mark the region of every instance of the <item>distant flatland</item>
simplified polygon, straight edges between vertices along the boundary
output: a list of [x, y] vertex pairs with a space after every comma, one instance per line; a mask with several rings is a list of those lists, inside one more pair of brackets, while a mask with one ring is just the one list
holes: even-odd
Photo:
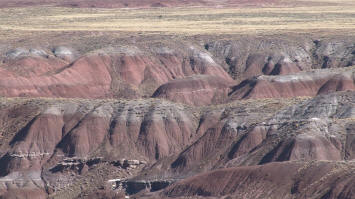
[[32, 6], [47, 5], [54, 6], [77, 7], [89, 7], [112, 8], [134, 8], [159, 7], [192, 6], [232, 6], [245, 5], [259, 5], [273, 3], [280, 1], [278, 0], [225, 0], [221, 1], [215, 0], [64, 0], [60, 1], [52, 0], [40, 0], [36, 1], [30, 0], [0, 0], [0, 7], [19, 7]]
[[172, 198], [189, 199], [193, 198], [296, 199], [312, 198], [331, 199], [355, 199], [355, 0], [190, 0], [0, 0], [0, 199], [11, 199], [75, 199]]

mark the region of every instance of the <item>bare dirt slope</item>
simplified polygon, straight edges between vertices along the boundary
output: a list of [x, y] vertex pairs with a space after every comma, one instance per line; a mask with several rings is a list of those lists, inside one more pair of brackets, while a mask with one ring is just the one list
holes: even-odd
[[81, 198], [244, 198], [295, 198], [354, 199], [355, 121], [355, 6], [352, 0], [332, 1], [328, 0], [296, 1], [257, 1], [231, 0], [221, 1], [207, 0], [185, 1], [176, 0], [104, 1], [0, 0], [0, 198], [54, 198], [58, 199]]
[[[327, 95], [322, 95], [310, 100], [302, 99], [248, 101], [214, 107], [197, 108], [160, 100], [114, 100], [44, 99], [2, 99], [1, 108], [2, 125], [1, 156], [1, 184], [3, 193], [10, 194], [18, 192], [27, 193], [37, 187], [47, 191], [52, 197], [66, 198], [76, 197], [84, 191], [90, 192], [110, 185], [109, 179], [138, 177], [121, 186], [130, 194], [149, 189], [149, 183], [162, 183], [167, 180], [167, 184], [190, 175], [220, 167], [234, 167], [242, 165], [256, 165], [282, 161], [348, 161], [354, 158], [353, 136], [354, 116], [354, 92], [339, 92]], [[28, 183], [12, 187], [7, 182], [19, 182], [24, 180]], [[138, 186], [142, 181], [147, 184]], [[94, 182], [89, 179], [99, 178]], [[216, 194], [231, 194], [225, 192]], [[160, 188], [151, 188], [152, 191]], [[275, 178], [271, 172], [270, 177]]]
[[[224, 37], [218, 38], [212, 43], [210, 38], [201, 38], [197, 43], [193, 37], [177, 38], [170, 36], [151, 36], [144, 38], [133, 36], [126, 38], [119, 38], [105, 34], [101, 36], [92, 38], [81, 38], [77, 42], [78, 34], [72, 34], [72, 38], [75, 42], [71, 43], [61, 41], [56, 44], [49, 45], [38, 43], [19, 44], [8, 46], [1, 51], [0, 78], [0, 95], [10, 97], [22, 97], [113, 98], [119, 97], [130, 99], [140, 97], [147, 97], [162, 98], [192, 105], [204, 105], [224, 103], [239, 99], [260, 98], [284, 98], [302, 96], [311, 96], [338, 91], [354, 90], [354, 70], [352, 66], [355, 62], [353, 39], [340, 37], [320, 40], [313, 37], [288, 36], [300, 41], [287, 41], [286, 36], [280, 37], [273, 36], [267, 42], [262, 38], [252, 36], [240, 38], [234, 36], [234, 40], [225, 41]], [[245, 39], [252, 41], [247, 48], [243, 48]], [[273, 52], [268, 48], [277, 48]], [[47, 39], [55, 39], [53, 35]]]
[[355, 171], [353, 163], [311, 162], [285, 162], [281, 163], [272, 163], [260, 166], [254, 166], [222, 169], [198, 175], [192, 177], [177, 183], [163, 192], [158, 197], [166, 198], [170, 197], [179, 198], [187, 198], [192, 197], [201, 198], [205, 197], [212, 198], [237, 198], [241, 197], [246, 198], [340, 198], [349, 199], [353, 198], [354, 190], [354, 177], [350, 174]]

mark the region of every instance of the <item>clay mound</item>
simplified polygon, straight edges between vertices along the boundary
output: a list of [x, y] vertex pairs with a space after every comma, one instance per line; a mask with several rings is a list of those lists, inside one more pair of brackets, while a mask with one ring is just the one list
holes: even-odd
[[[181, 151], [194, 141], [199, 136], [196, 132], [198, 120], [193, 109], [189, 107], [157, 99], [123, 101], [125, 100], [92, 100], [64, 99], [58, 100], [52, 99], [16, 99], [2, 102], [0, 107], [7, 107], [0, 110], [1, 126], [2, 135], [8, 139], [1, 138], [0, 157], [0, 191], [5, 186], [8, 180], [13, 182], [24, 181], [26, 186], [33, 181], [41, 188], [45, 189], [42, 179], [46, 179], [46, 184], [50, 187], [56, 187], [62, 189], [68, 185], [75, 186], [83, 181], [77, 175], [83, 175], [87, 172], [91, 172], [96, 175], [94, 168], [104, 168], [112, 172], [105, 174], [99, 182], [104, 185], [114, 174], [120, 176], [129, 175], [142, 169], [145, 164], [152, 164], [158, 160], [166, 158]], [[27, 188], [21, 184], [14, 186], [21, 190]], [[78, 173], [73, 177], [72, 172]], [[78, 182], [74, 177], [78, 177]]]
[[[106, 66], [108, 61], [105, 57], [92, 56], [90, 57], [84, 57], [76, 61], [68, 67], [61, 68], [59, 71], [53, 74], [53, 69], [49, 72], [43, 75], [19, 76], [10, 77], [5, 74], [0, 74], [1, 79], [0, 82], [1, 87], [0, 91], [0, 95], [11, 97], [23, 96], [44, 97], [72, 97], [101, 98], [106, 96], [109, 92], [111, 81], [111, 77]], [[45, 66], [49, 64], [42, 63], [38, 59], [36, 63], [40, 62], [40, 66]], [[51, 62], [51, 60], [45, 60], [46, 63]], [[38, 69], [40, 70], [46, 70], [45, 69]]]
[[300, 103], [281, 110], [271, 118], [270, 123], [277, 123], [291, 121], [300, 121], [304, 120], [317, 121], [322, 121], [327, 122], [327, 119], [337, 119], [342, 120], [348, 118], [354, 118], [355, 116], [354, 108], [355, 98], [355, 91], [349, 91], [345, 92], [336, 92], [325, 95], [319, 95], [313, 98], [304, 101]]
[[354, 77], [355, 73], [353, 73], [353, 82], [351, 82], [351, 79], [346, 79], [341, 75], [337, 75], [329, 80], [324, 84], [323, 84], [321, 88], [319, 89], [317, 94], [325, 94], [338, 91], [350, 90], [354, 90], [354, 82], [355, 78]]
[[313, 41], [315, 45], [316, 49], [315, 54], [316, 62], [320, 64], [319, 65], [318, 67], [323, 68], [328, 68], [345, 67], [355, 65], [355, 58], [354, 47], [353, 45], [352, 47], [350, 43], [344, 42], [344, 41], [348, 40], [346, 39], [342, 42], [339, 42], [334, 39], [328, 40], [329, 41], [319, 40], [318, 39]]
[[[97, 49], [92, 49], [88, 52], [72, 48], [67, 44], [62, 44], [50, 49], [38, 48], [18, 48], [4, 52], [2, 63], [0, 67], [0, 95], [11, 97], [22, 96], [45, 97], [109, 98], [114, 97], [132, 98], [152, 96], [158, 87], [170, 81], [196, 75], [210, 75], [219, 77], [232, 82], [230, 75], [238, 81], [246, 80], [234, 88], [231, 99], [307, 96], [312, 96], [329, 92], [353, 89], [352, 77], [349, 73], [343, 79], [343, 73], [331, 71], [328, 75], [324, 75], [329, 69], [322, 72], [305, 73], [304, 77], [296, 72], [309, 70], [313, 67], [321, 67], [322, 60], [316, 60], [320, 56], [336, 56], [325, 46], [332, 46], [333, 50], [341, 52], [343, 61], [334, 67], [347, 66], [353, 58], [352, 49], [348, 42], [339, 42], [335, 47], [326, 42], [319, 43], [319, 52], [315, 58], [309, 51], [316, 45], [311, 39], [300, 40], [300, 42], [294, 42], [272, 38], [268, 40], [251, 38], [232, 41], [220, 40], [205, 44], [204, 49], [187, 41], [176, 40], [159, 42], [153, 40], [148, 46], [144, 43], [140, 42], [120, 46], [116, 44], [109, 47], [101, 47]], [[248, 78], [263, 74], [272, 76], [260, 76], [256, 78]], [[291, 80], [298, 77], [299, 81]], [[80, 57], [79, 52], [84, 53]], [[335, 77], [337, 73], [340, 77]], [[295, 74], [294, 78], [291, 74]]]
[[253, 166], [233, 168], [216, 170], [191, 177], [181, 181], [169, 187], [161, 193], [160, 197], [179, 197], [183, 198], [194, 197], [215, 197], [258, 198], [302, 198], [306, 197], [319, 198], [352, 198], [355, 190], [354, 187], [354, 164], [350, 163], [324, 162], [307, 163], [295, 162], [286, 162], [284, 163], [272, 163], [261, 166]]
[[[273, 75], [278, 75], [293, 74], [301, 71], [301, 70], [296, 64], [289, 61], [287, 61], [283, 60], [276, 64], [272, 71], [268, 74]], [[265, 70], [269, 70], [267, 67]]]
[[[354, 57], [352, 41], [345, 45], [343, 41], [319, 43], [311, 39], [297, 40], [291, 35], [288, 41], [252, 37], [248, 40], [238, 36], [240, 42], [212, 41], [213, 46], [203, 45], [217, 37], [204, 36], [178, 38], [159, 35], [143, 37], [136, 37], [128, 34], [127, 38], [113, 39], [103, 33], [101, 37], [88, 37], [81, 31], [82, 39], [72, 38], [73, 46], [59, 42], [58, 47], [36, 48], [23, 47], [8, 51], [12, 44], [0, 46], [2, 53], [0, 64], [0, 95], [15, 96], [54, 97], [50, 98], [0, 98], [0, 198], [113, 198], [138, 193], [134, 198], [148, 197], [153, 198], [175, 197], [188, 198], [208, 197], [213, 198], [347, 198], [354, 197], [355, 114], [354, 67], [332, 69], [328, 68], [349, 66]], [[239, 82], [229, 97], [236, 100], [223, 104], [233, 81], [228, 72]], [[135, 100], [93, 99], [115, 97], [135, 98]], [[155, 2], [151, 6], [170, 6], [167, 2]], [[325, 69], [306, 72], [313, 67]], [[142, 99], [153, 95], [159, 99]], [[250, 78], [261, 74], [268, 75]], [[305, 95], [312, 96], [291, 98]], [[29, 43], [39, 41], [32, 39]]]
[[[228, 154], [230, 159], [229, 165], [243, 165], [264, 164], [270, 162], [277, 161], [304, 160], [302, 161], [317, 160], [326, 160], [330, 161], [349, 160], [353, 157], [353, 150], [352, 146], [353, 138], [352, 134], [353, 129], [354, 107], [354, 92], [344, 92], [340, 93], [334, 93], [326, 95], [320, 95], [315, 98], [290, 107], [283, 110], [274, 115], [271, 120], [259, 124], [235, 143]], [[259, 134], [260, 140], [257, 145], [250, 144], [253, 148], [246, 153], [240, 153], [245, 149], [241, 147], [244, 144], [247, 137], [256, 137], [249, 134]], [[345, 155], [342, 151], [347, 151]], [[345, 132], [346, 136], [342, 136]]]
[[[237, 106], [230, 103], [227, 108], [213, 109], [202, 114], [198, 131], [202, 136], [179, 155], [171, 164], [172, 172], [179, 173], [195, 173], [226, 165], [231, 166], [263, 164], [276, 161], [294, 161], [326, 160], [330, 161], [349, 160], [353, 157], [353, 132], [354, 104], [354, 92], [338, 92], [326, 95], [320, 95], [311, 100], [301, 99], [293, 101], [285, 99], [273, 99], [254, 101], [249, 100], [239, 101]], [[262, 115], [259, 110], [263, 110]], [[347, 151], [345, 155], [342, 151]]]
[[[202, 135], [199, 139], [183, 151], [173, 160], [169, 166], [174, 174], [181, 175], [180, 172], [186, 175], [208, 170], [224, 164], [231, 159], [246, 155], [266, 139], [268, 131], [268, 127], [261, 126], [255, 128], [255, 124], [261, 123], [272, 116], [279, 110], [291, 103], [296, 103], [297, 100], [293, 101], [281, 100], [259, 101], [250, 100], [246, 101], [239, 101], [234, 104], [212, 108], [202, 114], [200, 118], [199, 127], [197, 132]], [[264, 110], [261, 115], [260, 109]], [[266, 110], [264, 107], [268, 107]]]
[[[114, 160], [124, 159], [137, 159], [154, 161], [179, 152], [196, 138], [197, 119], [190, 108], [160, 100], [120, 101], [94, 101], [88, 104], [83, 101], [56, 101], [25, 100], [8, 104], [8, 109], [1, 110], [2, 121], [6, 121], [1, 128], [14, 134], [6, 136], [11, 138], [3, 143], [1, 162], [1, 176], [7, 176], [17, 171], [22, 172], [39, 172], [44, 163], [51, 158], [54, 165], [65, 157], [88, 158], [92, 154]], [[13, 124], [19, 122], [12, 117], [19, 103], [23, 108], [28, 107], [39, 107], [40, 112], [30, 113], [18, 124], [19, 129], [12, 129]]]
[[[65, 67], [68, 63], [67, 63], [60, 59], [52, 58], [36, 57], [30, 56], [32, 57], [22, 57], [17, 59], [11, 60], [6, 60], [1, 67], [2, 67], [3, 71], [1, 72], [0, 73], [5, 76], [10, 77], [10, 76], [17, 77], [15, 76], [26, 77], [33, 77], [46, 75], [52, 71], [58, 70], [61, 68]], [[6, 72], [10, 74], [6, 76]]]
[[221, 102], [225, 101], [230, 90], [230, 87], [232, 83], [227, 80], [223, 79], [219, 77], [211, 76], [193, 76], [188, 78], [174, 80], [160, 86], [154, 93], [152, 97], [155, 98], [162, 98], [167, 99], [171, 101], [183, 103], [191, 105], [201, 106], [205, 105], [223, 103]]
[[248, 38], [242, 38], [235, 40], [225, 40], [213, 41], [206, 44], [205, 45], [209, 52], [215, 56], [221, 59], [219, 63], [229, 72], [233, 78], [243, 80], [258, 75], [268, 75], [291, 74], [299, 71], [310, 70], [312, 67], [312, 60], [313, 56], [310, 48], [314, 45], [312, 41], [304, 38], [298, 38], [293, 41], [288, 40], [287, 38], [254, 39], [246, 37]]
[[219, 58], [218, 62], [234, 79], [243, 80], [259, 75], [278, 75], [293, 74], [299, 71], [308, 71], [315, 68], [333, 68], [346, 67], [354, 65], [355, 56], [352, 38], [346, 37], [341, 40], [335, 39], [314, 39], [301, 36], [296, 37], [288, 35], [288, 37], [278, 37], [258, 38], [242, 37], [238, 39], [210, 41], [205, 44], [205, 48], [215, 57]]
[[227, 81], [232, 81], [231, 77], [214, 61], [210, 54], [193, 46], [186, 46], [185, 44], [181, 46], [156, 46], [152, 45], [148, 50], [142, 50], [136, 47], [113, 49], [109, 50], [113, 61], [112, 70], [114, 75], [129, 84], [136, 86], [146, 95], [151, 96], [156, 89], [161, 85], [171, 80], [183, 78], [189, 76], [201, 74], [206, 75], [211, 75], [223, 78]]
[[1, 66], [1, 70], [0, 74], [9, 77], [11, 76], [16, 77], [16, 76], [29, 77], [41, 76], [51, 72], [51, 71], [58, 70], [69, 63], [64, 60], [56, 58], [51, 54], [42, 49], [38, 48], [32, 48], [28, 49], [24, 48], [16, 48], [5, 53], [3, 57]]
[[171, 80], [193, 75], [200, 74], [212, 75], [223, 78], [227, 81], [232, 81], [228, 74], [218, 65], [208, 53], [191, 46], [186, 50], [184, 45], [171, 49], [167, 47], [156, 47], [153, 45], [148, 49], [143, 49], [133, 46], [101, 49], [84, 55], [71, 62], [77, 56], [74, 50], [64, 47], [57, 47], [52, 50], [53, 52], [48, 54], [39, 56], [40, 52], [22, 49], [16, 49], [7, 53], [7, 56], [0, 68], [1, 86], [0, 91], [0, 95], [10, 97], [26, 96], [29, 97], [62, 97], [101, 98], [120, 97], [131, 98], [143, 96], [151, 96], [156, 89], [161, 85]]
[[299, 135], [294, 138], [280, 142], [274, 149], [264, 156], [260, 163], [263, 164], [269, 162], [279, 161], [300, 160], [308, 161], [313, 160], [322, 160], [337, 161], [342, 159], [341, 152], [339, 148], [340, 143], [336, 143], [336, 138], [330, 140], [323, 136], [318, 135], [314, 136], [305, 134]]
[[233, 90], [230, 94], [230, 100], [240, 99], [261, 98], [284, 98], [302, 96], [315, 96], [318, 94], [340, 91], [351, 90], [355, 90], [354, 79], [353, 72], [354, 74], [354, 68], [345, 71], [321, 70], [309, 72], [304, 72], [291, 75], [271, 76], [260, 76], [245, 80], [233, 88]]
[[290, 58], [286, 57], [280, 57], [278, 61], [275, 63], [276, 60], [275, 55], [271, 56], [266, 56], [262, 54], [250, 54], [247, 59], [246, 62], [246, 67], [244, 72], [243, 73], [243, 77], [250, 77], [261, 74], [270, 75], [280, 75], [291, 74], [299, 72], [302, 70], [300, 66], [297, 65], [297, 63], [291, 61]]
[[[141, 168], [146, 167], [140, 174], [143, 179], [160, 177], [179, 178], [221, 167], [263, 164], [276, 161], [290, 161], [294, 165], [295, 161], [310, 160], [350, 160], [354, 158], [353, 136], [354, 100], [354, 92], [338, 92], [325, 95], [320, 95], [311, 100], [295, 99], [244, 100], [224, 105], [205, 107], [201, 109], [157, 99], [141, 100], [90, 100], [68, 99], [5, 99], [1, 101], [0, 122], [3, 137], [1, 137], [0, 182], [10, 179], [15, 182], [21, 181], [41, 183], [43, 178], [51, 187], [61, 188], [56, 194], [65, 194], [69, 189], [73, 197], [81, 193], [80, 184], [88, 174], [102, 176], [101, 185], [111, 179], [137, 175]], [[219, 193], [211, 192], [212, 196]]]

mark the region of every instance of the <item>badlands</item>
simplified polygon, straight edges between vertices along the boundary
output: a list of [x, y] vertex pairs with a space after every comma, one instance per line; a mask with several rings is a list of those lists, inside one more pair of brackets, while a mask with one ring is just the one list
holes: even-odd
[[8, 199], [135, 198], [215, 198], [332, 199], [354, 199], [355, 194], [355, 2], [351, 0], [314, 0], [306, 1], [294, 0], [167, 0], [62, 0], [0, 0], [0, 198]]

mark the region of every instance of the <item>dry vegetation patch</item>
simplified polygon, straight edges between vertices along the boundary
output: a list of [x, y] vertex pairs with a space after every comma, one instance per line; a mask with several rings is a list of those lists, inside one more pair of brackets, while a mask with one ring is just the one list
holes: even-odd
[[50, 31], [117, 31], [130, 32], [183, 34], [189, 35], [202, 34], [228, 34], [239, 33], [246, 34], [293, 32], [308, 32], [327, 31], [347, 33], [355, 33], [355, 4], [348, 0], [344, 0], [343, 4], [329, 5], [320, 3], [320, 0], [315, 0], [316, 5], [308, 6], [299, 2], [295, 5], [286, 7], [266, 7], [258, 8], [254, 7], [240, 8], [207, 8], [200, 7], [178, 8], [122, 9], [75, 8], [43, 7], [17, 8], [9, 8], [1, 9], [0, 14], [0, 32], [2, 36], [8, 36], [12, 34], [18, 34], [35, 31], [37, 32]]

